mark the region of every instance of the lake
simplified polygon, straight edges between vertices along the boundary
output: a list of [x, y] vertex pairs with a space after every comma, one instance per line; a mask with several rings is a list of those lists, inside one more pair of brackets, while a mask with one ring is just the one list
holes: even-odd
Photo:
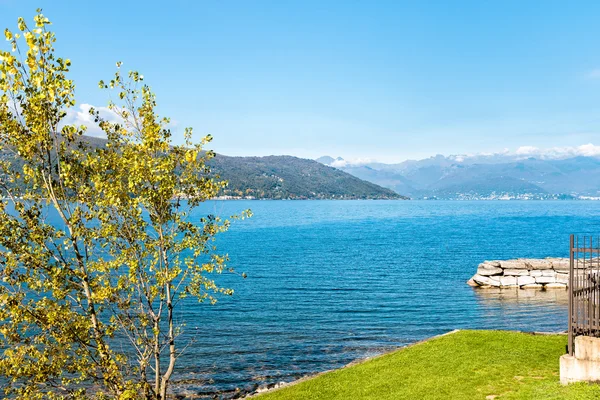
[[600, 233], [600, 202], [567, 201], [212, 201], [203, 205], [196, 218], [209, 212], [227, 216], [250, 207], [256, 216], [248, 220], [235, 222], [229, 231], [219, 236], [217, 244], [232, 257], [229, 265], [248, 274], [247, 280], [231, 275], [219, 277], [219, 282], [235, 289], [235, 295], [213, 306], [188, 301], [178, 318], [187, 320], [185, 338], [194, 340], [180, 361], [179, 390], [190, 393], [211, 393], [294, 379], [314, 372], [340, 367], [354, 360], [370, 356], [457, 328], [509, 329], [531, 331], [566, 331], [567, 307], [566, 291], [544, 292], [509, 290], [476, 290], [464, 284], [475, 272], [477, 265], [484, 260], [526, 257], [568, 256], [569, 233]]

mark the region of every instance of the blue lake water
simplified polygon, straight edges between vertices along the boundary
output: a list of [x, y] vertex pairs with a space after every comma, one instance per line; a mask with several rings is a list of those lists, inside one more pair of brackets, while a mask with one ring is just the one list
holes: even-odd
[[249, 388], [258, 384], [292, 380], [300, 376], [345, 365], [353, 360], [366, 357], [457, 328], [513, 329], [531, 331], [562, 331], [566, 329], [567, 305], [566, 293], [508, 290], [476, 290], [464, 284], [482, 260], [527, 257], [568, 256], [568, 234], [579, 232], [600, 233], [600, 202], [566, 201], [477, 201], [212, 201], [203, 205], [197, 215], [212, 213], [228, 215], [250, 207], [254, 213], [254, 218], [237, 222], [217, 240], [218, 246], [231, 255], [230, 266], [248, 274], [247, 279], [229, 275], [219, 276], [219, 282], [235, 289], [235, 295], [214, 305], [188, 302], [180, 318], [188, 320], [184, 340], [192, 338], [194, 343], [182, 358], [180, 366], [181, 391], [193, 393]]

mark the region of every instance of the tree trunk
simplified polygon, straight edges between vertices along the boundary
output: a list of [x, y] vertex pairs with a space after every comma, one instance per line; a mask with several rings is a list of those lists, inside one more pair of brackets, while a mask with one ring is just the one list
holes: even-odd
[[170, 283], [166, 283], [166, 301], [168, 313], [168, 321], [169, 329], [168, 333], [169, 345], [169, 365], [167, 370], [162, 378], [161, 386], [160, 399], [162, 400], [166, 399], [167, 391], [167, 387], [171, 376], [174, 370], [175, 363], [176, 359], [175, 342], [174, 328], [173, 315], [173, 305], [171, 295], [171, 287]]

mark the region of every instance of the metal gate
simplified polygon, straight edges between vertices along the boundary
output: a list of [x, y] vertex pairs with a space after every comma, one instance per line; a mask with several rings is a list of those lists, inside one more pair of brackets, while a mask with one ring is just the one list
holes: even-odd
[[579, 335], [600, 337], [600, 237], [570, 235], [570, 246], [569, 293], [569, 319], [568, 342], [568, 353], [574, 356], [574, 338]]

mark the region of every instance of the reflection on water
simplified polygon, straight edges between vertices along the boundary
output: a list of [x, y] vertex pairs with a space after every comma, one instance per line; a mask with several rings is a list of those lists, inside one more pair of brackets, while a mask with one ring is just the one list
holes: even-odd
[[498, 288], [482, 289], [474, 288], [478, 301], [483, 303], [492, 305], [500, 302], [506, 305], [515, 304], [525, 306], [529, 305], [538, 307], [542, 306], [544, 307], [558, 305], [568, 306], [568, 291], [564, 289], [543, 290], [510, 288], [502, 289]]
[[[557, 322], [564, 320], [564, 326], [566, 330], [566, 316], [568, 309], [568, 291], [563, 289], [548, 290], [514, 289], [475, 289], [474, 292], [477, 300], [481, 307], [482, 314], [488, 318], [498, 318], [505, 324], [517, 329], [527, 331], [537, 330], [552, 331], [557, 331]], [[536, 325], [532, 327], [531, 320], [536, 320]]]

